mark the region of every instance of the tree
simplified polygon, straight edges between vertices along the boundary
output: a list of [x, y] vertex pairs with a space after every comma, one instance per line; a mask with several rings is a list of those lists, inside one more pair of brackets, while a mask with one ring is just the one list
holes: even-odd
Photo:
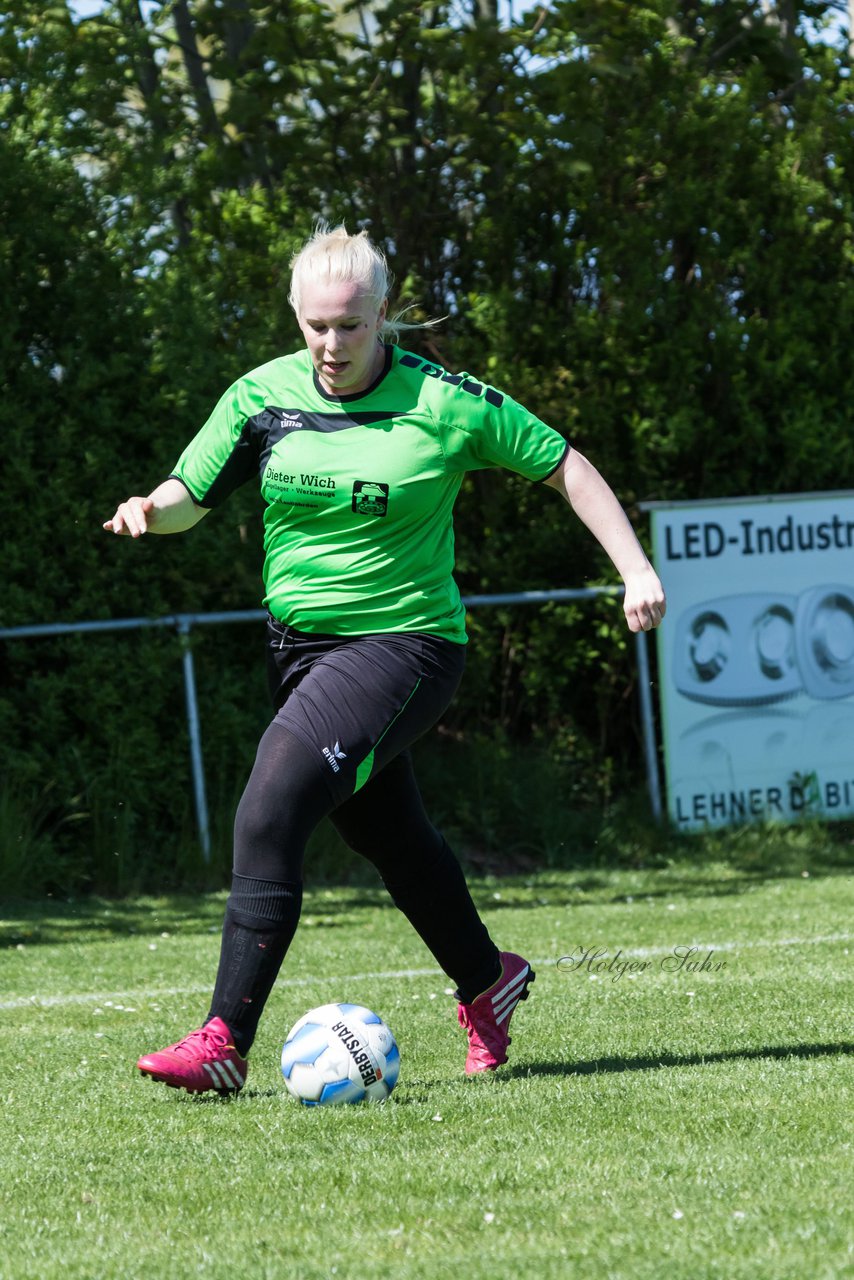
[[[258, 597], [257, 498], [246, 489], [188, 539], [161, 541], [121, 560], [92, 534], [120, 490], [160, 479], [231, 378], [299, 341], [285, 298], [289, 258], [318, 215], [368, 229], [392, 255], [402, 301], [447, 322], [421, 339], [424, 356], [492, 379], [558, 427], [598, 463], [634, 514], [636, 500], [833, 488], [852, 470], [850, 333], [854, 171], [847, 39], [815, 36], [841, 5], [657, 0], [553, 0], [502, 24], [491, 1], [314, 0], [107, 0], [101, 14], [77, 23], [63, 1], [7, 0], [0, 15], [0, 132], [5, 294], [13, 321], [0, 338], [0, 364], [11, 462], [4, 475], [4, 537], [12, 550], [4, 622], [252, 605]], [[591, 618], [574, 610], [473, 619], [476, 657], [450, 727], [465, 738], [508, 735], [574, 756], [578, 784], [606, 796], [615, 776], [631, 777], [638, 749], [624, 712], [633, 691], [633, 663], [615, 609], [603, 605]], [[580, 584], [614, 576], [552, 496], [510, 478], [479, 473], [468, 479], [456, 521], [460, 581], [466, 591]], [[116, 662], [109, 682], [64, 647], [60, 671], [36, 655], [14, 658], [0, 708], [9, 765], [32, 782], [61, 741], [62, 813], [91, 800], [72, 755], [82, 722], [68, 691], [82, 686], [101, 723], [109, 723], [140, 668]], [[158, 689], [150, 722], [128, 733], [141, 767], [130, 798], [162, 834], [184, 764], [184, 740], [169, 740], [176, 686], [173, 649], [152, 645], [145, 657]], [[264, 700], [244, 707], [240, 687], [253, 678], [238, 640], [230, 641], [233, 699], [219, 662], [200, 675], [219, 696], [210, 752], [225, 762], [214, 783], [227, 793], [252, 742]], [[22, 691], [27, 680], [38, 690], [40, 716], [33, 720]], [[74, 493], [73, 514], [56, 515], [56, 493]], [[48, 454], [51, 483], [32, 483]], [[104, 778], [114, 766], [95, 751]]]

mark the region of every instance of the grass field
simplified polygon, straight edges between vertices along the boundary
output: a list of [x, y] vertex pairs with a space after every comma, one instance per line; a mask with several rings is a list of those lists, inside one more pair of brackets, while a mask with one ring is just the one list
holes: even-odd
[[[548, 872], [520, 879], [478, 880], [473, 889], [498, 943], [529, 955], [538, 971], [531, 1000], [518, 1007], [510, 1063], [490, 1078], [463, 1078], [464, 1042], [447, 982], [402, 919], [371, 889], [319, 889], [307, 894], [303, 923], [253, 1049], [248, 1086], [237, 1099], [194, 1098], [135, 1077], [134, 1058], [189, 1031], [204, 1014], [217, 956], [222, 897], [17, 905], [4, 911], [0, 1006], [3, 1046], [0, 1275], [5, 1278], [314, 1278], [673, 1280], [835, 1280], [854, 1275], [852, 980], [854, 882], [844, 875], [735, 876], [724, 867], [676, 865], [654, 872]], [[306, 1110], [287, 1097], [277, 1060], [286, 1030], [307, 1009], [329, 1000], [361, 1001], [382, 1013], [396, 1033], [404, 1061], [399, 1085], [385, 1106]], [[706, 968], [679, 967], [674, 948], [693, 947], [695, 965], [713, 952]]]

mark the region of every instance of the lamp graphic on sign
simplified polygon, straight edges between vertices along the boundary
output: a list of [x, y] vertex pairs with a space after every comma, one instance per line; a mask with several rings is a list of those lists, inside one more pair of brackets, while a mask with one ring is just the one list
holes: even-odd
[[720, 707], [756, 706], [779, 702], [801, 693], [818, 700], [845, 698], [854, 694], [854, 592], [847, 586], [827, 585], [810, 588], [797, 596], [768, 593], [735, 594], [694, 605], [682, 614], [676, 628], [674, 684], [679, 693], [697, 702]]
[[[829, 584], [810, 588], [797, 595], [763, 592], [728, 595], [692, 605], [680, 616], [675, 634], [673, 680], [676, 691], [693, 702], [715, 708], [715, 715], [693, 723], [680, 736], [674, 763], [674, 815], [680, 824], [791, 815], [805, 810], [816, 787], [824, 813], [854, 808], [854, 778], [836, 776], [837, 765], [851, 752], [851, 708], [842, 701], [854, 694], [854, 591], [848, 586]], [[791, 711], [786, 704], [801, 695], [813, 701], [812, 707], [795, 703]], [[807, 771], [792, 770], [790, 762], [800, 758], [809, 764]]]

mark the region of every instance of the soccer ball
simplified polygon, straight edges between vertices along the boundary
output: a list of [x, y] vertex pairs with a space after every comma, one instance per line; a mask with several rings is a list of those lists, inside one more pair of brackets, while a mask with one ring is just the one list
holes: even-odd
[[400, 1055], [394, 1036], [380, 1017], [365, 1007], [350, 1003], [332, 1003], [313, 1009], [297, 1021], [290, 1032], [282, 1050], [281, 1067], [286, 1086], [292, 1095], [305, 1105], [311, 1106], [386, 1100], [397, 1081], [400, 1065]]

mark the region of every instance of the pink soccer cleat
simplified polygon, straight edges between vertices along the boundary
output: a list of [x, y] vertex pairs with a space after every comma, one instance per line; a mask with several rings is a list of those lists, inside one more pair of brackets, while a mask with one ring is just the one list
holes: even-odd
[[145, 1055], [138, 1060], [137, 1066], [142, 1074], [173, 1088], [182, 1088], [193, 1094], [213, 1090], [221, 1094], [238, 1092], [244, 1085], [248, 1071], [248, 1062], [236, 1051], [229, 1029], [221, 1019], [213, 1018], [204, 1027], [189, 1034], [182, 1040], [160, 1051]]
[[508, 1031], [510, 1019], [519, 1001], [527, 999], [530, 985], [536, 977], [526, 960], [513, 953], [501, 952], [502, 971], [499, 979], [469, 1005], [459, 1004], [458, 1021], [467, 1030], [469, 1045], [465, 1068], [467, 1076], [493, 1069], [507, 1061], [507, 1046], [511, 1043]]

